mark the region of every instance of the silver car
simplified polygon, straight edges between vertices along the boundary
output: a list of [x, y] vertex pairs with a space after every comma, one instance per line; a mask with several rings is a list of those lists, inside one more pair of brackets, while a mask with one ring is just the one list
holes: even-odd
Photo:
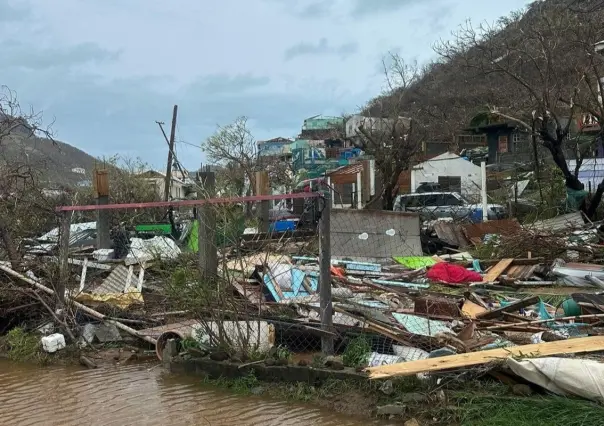
[[[482, 204], [472, 204], [465, 200], [458, 192], [430, 192], [428, 193], [419, 193], [403, 194], [396, 197], [393, 210], [397, 211], [418, 212], [422, 220], [433, 220], [438, 218], [469, 219], [479, 222], [482, 218]], [[504, 219], [507, 215], [506, 209], [503, 206], [495, 204], [487, 204], [488, 210], [487, 214], [489, 220]]]

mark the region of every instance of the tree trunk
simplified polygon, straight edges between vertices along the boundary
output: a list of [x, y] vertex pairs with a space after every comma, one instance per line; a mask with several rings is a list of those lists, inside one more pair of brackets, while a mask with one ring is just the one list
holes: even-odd
[[382, 194], [382, 210], [392, 211], [394, 206], [394, 201], [395, 197], [394, 190], [394, 186], [391, 182], [386, 182], [383, 189]]
[[19, 252], [15, 246], [14, 241], [8, 228], [4, 220], [0, 218], [0, 240], [9, 259], [12, 268], [16, 270], [19, 266], [21, 262], [21, 256]]
[[598, 186], [596, 191], [593, 196], [590, 203], [589, 207], [586, 212], [587, 217], [592, 221], [595, 220], [596, 212], [602, 200], [604, 193], [604, 180]]

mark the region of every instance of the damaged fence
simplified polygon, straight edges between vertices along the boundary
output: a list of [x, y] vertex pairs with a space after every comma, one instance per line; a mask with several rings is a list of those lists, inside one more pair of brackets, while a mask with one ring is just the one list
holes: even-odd
[[[60, 280], [51, 281], [52, 276], [21, 274], [4, 265], [0, 268], [11, 277], [58, 299], [73, 331], [72, 339], [83, 339], [88, 343], [113, 341], [129, 337], [154, 344], [158, 359], [179, 354], [238, 362], [242, 364], [292, 362], [339, 369], [345, 367], [365, 369], [372, 378], [457, 372], [453, 377], [480, 374], [493, 369], [493, 361], [529, 353], [541, 356], [603, 351], [604, 300], [601, 292], [604, 269], [601, 265], [572, 263], [577, 255], [595, 262], [604, 257], [599, 224], [578, 222], [573, 226], [545, 222], [526, 225], [510, 219], [475, 223], [440, 220], [425, 222], [417, 212], [335, 209], [330, 199], [316, 192], [269, 196], [214, 198], [178, 202], [60, 207], [62, 225], [31, 244], [30, 252], [60, 267]], [[98, 222], [71, 223], [74, 212], [94, 212], [130, 211], [134, 226], [116, 225], [111, 230], [110, 246], [88, 243], [99, 235]], [[160, 223], [135, 222], [146, 209], [167, 213]], [[435, 255], [425, 243], [438, 238], [440, 248]]]
[[[136, 332], [157, 342], [158, 358], [168, 338], [175, 337], [181, 340], [194, 341], [196, 346], [244, 352], [246, 356], [256, 352], [264, 353], [276, 346], [294, 352], [321, 351], [332, 354], [334, 336], [331, 307], [329, 214], [331, 205], [318, 193], [281, 195], [228, 198], [210, 198], [189, 201], [92, 206], [66, 206], [59, 209], [62, 219], [59, 235], [59, 251], [61, 287], [56, 291], [63, 304], [75, 301], [122, 310], [137, 311], [144, 317], [140, 324], [162, 323]], [[71, 212], [158, 209], [165, 208], [185, 223], [179, 235], [156, 236], [148, 235], [128, 239], [125, 256], [116, 259], [115, 248], [96, 248], [93, 252], [73, 247]], [[302, 301], [307, 311], [300, 315], [298, 303]], [[321, 286], [322, 278], [329, 284]], [[277, 205], [271, 210], [269, 203]]]

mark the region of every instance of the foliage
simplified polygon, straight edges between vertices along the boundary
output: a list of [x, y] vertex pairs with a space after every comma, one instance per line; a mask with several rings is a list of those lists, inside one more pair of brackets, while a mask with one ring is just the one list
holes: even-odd
[[221, 127], [203, 143], [203, 149], [211, 162], [220, 166], [217, 172], [217, 191], [223, 196], [242, 196], [256, 194], [255, 179], [255, 172], [264, 170], [268, 171], [271, 184], [275, 186], [281, 186], [292, 187], [293, 179], [290, 166], [287, 161], [281, 161], [273, 159], [264, 163], [259, 155], [257, 143], [248, 126], [248, 119], [244, 117], [239, 117], [232, 123]]
[[5, 338], [5, 343], [8, 348], [8, 355], [11, 360], [21, 362], [26, 362], [33, 361], [41, 363], [45, 362], [47, 356], [40, 351], [40, 341], [39, 336], [28, 332], [24, 329], [20, 327], [15, 327], [8, 332]]
[[388, 63], [384, 60], [384, 68], [387, 84], [387, 88], [383, 96], [371, 101], [367, 108], [371, 117], [363, 119], [359, 126], [354, 143], [368, 155], [374, 158], [377, 171], [383, 183], [383, 189], [380, 195], [382, 200], [382, 208], [386, 210], [392, 210], [400, 173], [409, 168], [416, 154], [420, 151], [425, 135], [419, 123], [415, 120], [407, 117], [408, 111], [403, 108], [399, 102], [385, 102], [381, 100], [391, 97], [400, 98], [418, 82], [422, 75], [416, 65], [409, 65], [396, 55], [391, 55]]
[[252, 368], [247, 375], [232, 379], [221, 377], [215, 380], [207, 379], [205, 381], [206, 384], [211, 384], [211, 385], [231, 390], [238, 394], [250, 394], [252, 390], [256, 387], [261, 383], [256, 376]]
[[[149, 165], [141, 160], [116, 155], [99, 161], [98, 168], [107, 170], [109, 177], [109, 202], [113, 204], [119, 204], [137, 202], [149, 202], [160, 201], [161, 197], [156, 187], [141, 175], [151, 170]], [[130, 227], [139, 222], [153, 222], [160, 221], [166, 214], [166, 209], [142, 209], [137, 211], [125, 209], [112, 211], [113, 223], [124, 223]], [[73, 195], [71, 202], [75, 204], [95, 204], [96, 200], [93, 186], [79, 188]], [[88, 220], [97, 220], [94, 212], [81, 214], [77, 220], [83, 221]]]
[[358, 336], [349, 342], [342, 356], [342, 359], [345, 366], [350, 367], [363, 367], [367, 365], [372, 349], [369, 340], [364, 336]]
[[275, 353], [275, 359], [282, 361], [287, 361], [285, 362], [290, 363], [292, 359], [292, 354], [290, 350], [284, 345], [279, 345]]
[[604, 409], [597, 404], [582, 400], [562, 397], [541, 397], [521, 398], [514, 396], [500, 396], [474, 395], [466, 393], [465, 398], [458, 398], [459, 408], [458, 414], [460, 424], [478, 426], [506, 426], [512, 423], [518, 426], [539, 426], [545, 424], [556, 426], [589, 426], [604, 425]]

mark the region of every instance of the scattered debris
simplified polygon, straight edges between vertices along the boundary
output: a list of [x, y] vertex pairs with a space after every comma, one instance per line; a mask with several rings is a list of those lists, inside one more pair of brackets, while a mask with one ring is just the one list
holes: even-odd
[[48, 353], [53, 353], [65, 348], [66, 346], [65, 337], [59, 333], [55, 333], [41, 338], [41, 342], [43, 350]]

